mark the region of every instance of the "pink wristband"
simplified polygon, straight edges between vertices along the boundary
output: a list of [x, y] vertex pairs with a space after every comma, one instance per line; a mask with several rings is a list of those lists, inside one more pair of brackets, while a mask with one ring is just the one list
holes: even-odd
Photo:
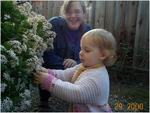
[[48, 69], [48, 74], [50, 74], [54, 76], [54, 71], [53, 73], [52, 69]]
[[51, 74], [48, 73], [48, 77], [45, 79], [41, 85], [42, 87], [43, 88], [49, 91], [52, 86], [52, 81], [55, 77]]

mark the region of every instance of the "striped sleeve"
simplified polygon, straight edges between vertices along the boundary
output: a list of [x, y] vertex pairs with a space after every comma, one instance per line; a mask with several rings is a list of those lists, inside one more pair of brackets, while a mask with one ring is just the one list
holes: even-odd
[[79, 65], [72, 67], [73, 68], [68, 68], [64, 70], [53, 70], [54, 74], [55, 77], [64, 81], [70, 81], [75, 71], [78, 66]]
[[54, 95], [66, 101], [73, 103], [88, 104], [93, 104], [96, 100], [98, 95], [99, 97], [100, 93], [100, 90], [98, 86], [97, 87], [95, 80], [93, 79], [87, 78], [81, 81], [79, 81], [74, 84], [70, 83], [71, 82], [66, 82], [59, 80], [58, 79], [55, 83], [55, 85], [52, 92], [53, 92]]

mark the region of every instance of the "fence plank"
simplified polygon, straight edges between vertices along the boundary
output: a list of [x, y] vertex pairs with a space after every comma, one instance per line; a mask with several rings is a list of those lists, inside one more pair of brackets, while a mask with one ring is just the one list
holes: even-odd
[[125, 16], [126, 15], [125, 19], [125, 23], [126, 35], [126, 41], [128, 42], [129, 46], [129, 48], [133, 48], [134, 44], [135, 33], [136, 25], [137, 11], [138, 6], [138, 2], [136, 1], [128, 1], [126, 4], [126, 10], [125, 14], [126, 12]]
[[54, 2], [52, 1], [48, 1], [48, 14], [47, 19], [48, 19], [53, 16], [52, 10], [53, 12]]
[[[55, 2], [57, 1], [51, 1], [53, 2], [53, 6], [51, 10], [52, 12], [52, 16], [56, 16], [60, 15], [60, 9], [63, 2], [64, 1], [59, 1]], [[49, 11], [49, 13], [50, 13], [50, 12]]]
[[96, 1], [95, 10], [96, 8], [95, 13], [95, 23], [94, 27], [97, 28], [104, 28], [104, 24], [105, 12], [105, 2], [103, 1]]
[[115, 12], [114, 11], [115, 2], [113, 1], [108, 2], [110, 1], [106, 1], [106, 6], [105, 11], [106, 9], [105, 14], [105, 29], [113, 33], [114, 35], [114, 16]]
[[[43, 5], [43, 1], [34, 1], [33, 3], [32, 1], [32, 6], [34, 11], [39, 14], [42, 14], [43, 16], [43, 7], [42, 9]], [[44, 16], [45, 16], [45, 15], [44, 14]]]
[[149, 23], [148, 25], [149, 21], [149, 2], [147, 1], [140, 1], [139, 4], [138, 11], [137, 22], [135, 39], [134, 52], [133, 65], [137, 67], [141, 68], [145, 67], [143, 68], [149, 69]]
[[43, 9], [44, 13], [43, 14], [45, 17], [46, 19], [48, 16], [48, 11], [49, 13], [48, 8], [48, 1], [45, 1], [43, 5], [43, 7], [44, 11]]
[[63, 2], [64, 1], [32, 1], [33, 10], [39, 14], [42, 14], [43, 15], [48, 19], [54, 16], [58, 16], [60, 13], [60, 8]]
[[125, 39], [125, 3], [127, 2], [123, 1], [117, 1], [119, 2], [115, 2], [115, 19], [114, 24], [115, 22], [114, 29], [115, 35], [118, 43]]
[[95, 10], [94, 12], [95, 5], [96, 4], [92, 2], [94, 1], [89, 1], [87, 2], [86, 3], [86, 22], [89, 23], [93, 26], [94, 24], [94, 19], [91, 17], [95, 17], [95, 12], [94, 14]]

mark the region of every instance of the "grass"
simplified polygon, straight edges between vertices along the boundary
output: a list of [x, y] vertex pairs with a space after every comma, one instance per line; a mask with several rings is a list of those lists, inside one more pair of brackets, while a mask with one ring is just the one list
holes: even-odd
[[124, 112], [137, 111], [148, 112], [149, 110], [149, 88], [145, 86], [144, 86], [141, 84], [125, 84], [115, 83], [111, 83], [110, 90], [110, 97], [109, 101], [110, 105], [111, 106], [113, 111], [118, 112], [116, 111]]

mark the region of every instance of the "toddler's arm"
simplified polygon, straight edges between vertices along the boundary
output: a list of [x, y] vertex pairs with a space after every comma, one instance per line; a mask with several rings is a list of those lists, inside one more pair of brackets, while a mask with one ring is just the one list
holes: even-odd
[[53, 75], [53, 74], [41, 72], [37, 72], [35, 76], [34, 83], [40, 84], [42, 89], [44, 89], [48, 90], [48, 91], [52, 89], [53, 88], [52, 84], [53, 86], [53, 82], [56, 82], [54, 81], [58, 79], [54, 76]]
[[73, 103], [88, 104], [86, 103], [91, 104], [93, 104], [95, 102], [97, 98], [100, 94], [101, 93], [100, 90], [99, 86], [97, 85], [94, 79], [88, 78], [86, 79], [85, 79], [74, 84], [68, 82], [62, 81], [59, 79], [54, 82], [54, 86], [52, 90], [51, 91], [54, 95], [66, 101]]
[[52, 70], [54, 74], [54, 76], [58, 78], [59, 79], [63, 80], [64, 81], [70, 81], [75, 71], [78, 66], [78, 65], [70, 68], [68, 68], [64, 70]]
[[51, 74], [57, 78], [62, 80], [65, 81], [70, 81], [75, 71], [78, 66], [73, 66], [75, 67], [68, 68], [64, 70], [48, 69], [47, 69], [43, 67], [41, 67], [39, 71], [42, 72]]
[[69, 102], [84, 104], [88, 104], [87, 103], [91, 104], [96, 101], [97, 98], [100, 94], [101, 93], [99, 85], [97, 85], [96, 81], [98, 80], [91, 78], [93, 77], [88, 77], [76, 82], [73, 84], [69, 82], [58, 79], [54, 76], [52, 74], [44, 73], [39, 73], [36, 75], [36, 79], [37, 83], [41, 84], [41, 86], [42, 88], [47, 90], [51, 92], [56, 96], [60, 98]]

